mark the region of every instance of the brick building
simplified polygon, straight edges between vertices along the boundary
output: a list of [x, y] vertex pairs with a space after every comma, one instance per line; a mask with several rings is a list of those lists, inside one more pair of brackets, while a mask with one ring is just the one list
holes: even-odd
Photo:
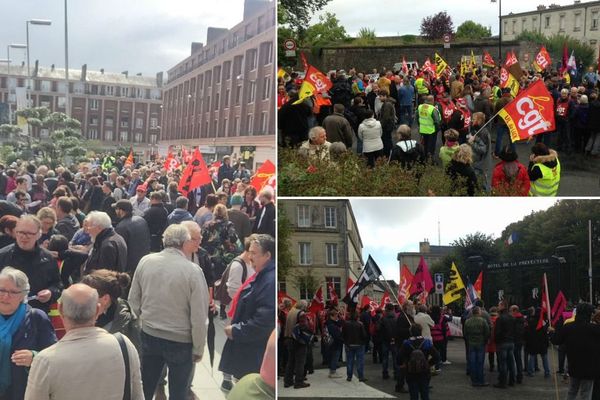
[[163, 123], [160, 138], [162, 153], [168, 145], [192, 147], [198, 145], [206, 159], [211, 160], [232, 154], [234, 159], [244, 158], [249, 168], [254, 169], [268, 158], [274, 161], [275, 147], [275, 59], [276, 15], [275, 2], [266, 0], [244, 0], [244, 20], [230, 29], [208, 28], [206, 45], [192, 42], [190, 56], [168, 70], [168, 80], [164, 89]]
[[[85, 65], [79, 70], [69, 69], [70, 115], [81, 122], [82, 134], [84, 138], [97, 141], [102, 149], [113, 149], [119, 145], [125, 147], [133, 146], [137, 154], [146, 157], [156, 151], [161, 122], [162, 94], [162, 72], [155, 77], [130, 76], [126, 73], [106, 73], [102, 70], [98, 71], [89, 71]], [[30, 96], [32, 107], [45, 106], [53, 112], [65, 112], [65, 70], [53, 67], [31, 67], [33, 80]], [[10, 65], [10, 76], [7, 65], [0, 65], [0, 103], [8, 104], [12, 113], [16, 110], [16, 91], [26, 86], [27, 68], [23, 65]], [[48, 131], [44, 129], [34, 129], [31, 135], [43, 138], [47, 137]]]

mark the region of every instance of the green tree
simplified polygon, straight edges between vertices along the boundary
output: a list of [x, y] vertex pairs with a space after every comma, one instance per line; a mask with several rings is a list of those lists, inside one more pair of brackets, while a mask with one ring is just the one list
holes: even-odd
[[291, 250], [291, 237], [292, 231], [290, 222], [281, 203], [278, 207], [278, 215], [277, 222], [278, 220], [277, 243], [277, 274], [279, 280], [285, 280], [293, 265], [293, 256]]
[[279, 25], [289, 25], [295, 32], [300, 33], [306, 29], [312, 16], [323, 8], [331, 0], [278, 0], [278, 21]]
[[491, 35], [491, 29], [475, 22], [470, 20], [467, 20], [458, 27], [456, 31], [456, 38], [463, 39], [474, 39], [489, 38]]
[[365, 39], [369, 39], [373, 40], [376, 39], [376, 33], [374, 29], [372, 29], [365, 27], [361, 27], [358, 33], [358, 38]]
[[306, 47], [320, 47], [326, 44], [336, 42], [347, 39], [348, 37], [344, 27], [340, 25], [340, 22], [334, 14], [327, 11], [325, 14], [319, 16], [319, 22], [309, 27], [304, 34], [304, 39], [301, 44]]

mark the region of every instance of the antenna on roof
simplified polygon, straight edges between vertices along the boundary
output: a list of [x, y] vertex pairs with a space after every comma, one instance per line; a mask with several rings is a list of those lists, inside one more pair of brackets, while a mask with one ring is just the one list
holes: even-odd
[[438, 217], [438, 246], [441, 246], [441, 226], [439, 216]]

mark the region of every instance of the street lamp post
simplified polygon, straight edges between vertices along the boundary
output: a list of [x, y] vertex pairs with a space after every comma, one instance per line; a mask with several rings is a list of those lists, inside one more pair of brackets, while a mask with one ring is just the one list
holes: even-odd
[[492, 4], [498, 1], [498, 6], [499, 6], [498, 10], [499, 26], [499, 36], [498, 49], [499, 53], [498, 54], [498, 59], [500, 63], [502, 59], [502, 31], [501, 10], [501, 0], [491, 0]]
[[[8, 84], [8, 80], [10, 77], [10, 66], [11, 62], [10, 55], [10, 49], [13, 48], [22, 49], [26, 49], [27, 47], [26, 45], [22, 44], [9, 44], [11, 45], [7, 45], [7, 87], [9, 95], [10, 97], [10, 88]], [[12, 107], [10, 101], [8, 102], [9, 110], [9, 124], [12, 124]]]
[[68, 27], [67, 4], [67, 0], [64, 0], [64, 16], [65, 22], [64, 20], [65, 38], [65, 82], [66, 86], [65, 93], [65, 114], [70, 118], [70, 110], [69, 87], [69, 73], [68, 50]]
[[50, 20], [33, 19], [26, 21], [26, 37], [27, 59], [27, 95], [28, 107], [30, 107], [31, 97], [31, 82], [30, 61], [30, 54], [29, 31], [29, 25], [43, 25], [47, 26], [52, 24]]

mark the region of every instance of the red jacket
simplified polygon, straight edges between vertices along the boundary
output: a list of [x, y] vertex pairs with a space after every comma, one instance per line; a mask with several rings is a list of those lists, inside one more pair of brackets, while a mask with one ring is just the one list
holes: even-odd
[[505, 167], [508, 163], [501, 161], [494, 168], [492, 178], [492, 191], [494, 195], [505, 196], [527, 196], [529, 192], [530, 186], [529, 176], [528, 175], [527, 170], [524, 165], [516, 161], [518, 170], [514, 180], [510, 181], [506, 175]]

